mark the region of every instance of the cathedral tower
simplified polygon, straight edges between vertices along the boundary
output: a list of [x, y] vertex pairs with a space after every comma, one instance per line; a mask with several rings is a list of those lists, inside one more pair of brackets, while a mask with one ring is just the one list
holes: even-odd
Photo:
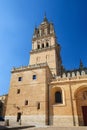
[[42, 63], [46, 63], [46, 61], [48, 65], [52, 73], [52, 74], [59, 75], [61, 74], [61, 63], [60, 50], [60, 46], [57, 42], [56, 36], [55, 33], [53, 24], [47, 20], [46, 16], [45, 15], [43, 21], [38, 28], [35, 27], [33, 36], [32, 41], [32, 51], [30, 53], [30, 65], [38, 64]]

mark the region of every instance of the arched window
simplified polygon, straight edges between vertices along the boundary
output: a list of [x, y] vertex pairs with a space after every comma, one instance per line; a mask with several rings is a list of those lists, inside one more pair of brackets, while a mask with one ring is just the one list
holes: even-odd
[[37, 48], [40, 49], [40, 45], [38, 45]]
[[55, 93], [55, 103], [62, 103], [62, 92], [58, 91]]
[[47, 41], [46, 46], [47, 47], [49, 47], [49, 43]]
[[44, 44], [42, 44], [42, 48], [44, 48]]

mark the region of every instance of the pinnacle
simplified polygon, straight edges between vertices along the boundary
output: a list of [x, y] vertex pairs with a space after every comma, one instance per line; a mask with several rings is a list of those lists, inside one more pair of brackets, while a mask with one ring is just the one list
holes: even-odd
[[44, 15], [44, 20], [42, 21], [47, 22], [48, 22], [48, 20], [46, 16], [46, 12]]

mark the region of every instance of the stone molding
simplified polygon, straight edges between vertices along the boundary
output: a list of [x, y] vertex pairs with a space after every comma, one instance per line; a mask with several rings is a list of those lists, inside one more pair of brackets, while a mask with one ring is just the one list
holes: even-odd
[[46, 63], [37, 64], [26, 66], [22, 66], [18, 68], [16, 68], [14, 67], [11, 71], [11, 73], [23, 71], [26, 71], [34, 69], [44, 68], [48, 67], [47, 63], [45, 62]]

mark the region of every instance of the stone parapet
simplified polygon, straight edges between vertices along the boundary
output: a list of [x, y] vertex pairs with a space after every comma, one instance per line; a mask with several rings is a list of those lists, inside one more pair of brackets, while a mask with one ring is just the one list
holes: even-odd
[[46, 62], [45, 63], [35, 64], [27, 66], [22, 66], [18, 68], [14, 68], [16, 67], [12, 68], [11, 72], [13, 73], [14, 72], [25, 71], [34, 69], [38, 69], [39, 68], [48, 66]]
[[85, 71], [81, 71], [81, 72], [77, 71], [77, 72], [68, 73], [70, 72], [67, 73], [63, 73], [62, 76], [53, 76], [52, 82], [53, 81], [67, 81], [65, 82], [70, 81], [74, 81], [72, 80], [76, 81], [74, 80], [78, 81], [79, 79], [79, 81], [81, 80], [85, 80], [86, 79], [87, 81], [87, 73], [86, 75]]

